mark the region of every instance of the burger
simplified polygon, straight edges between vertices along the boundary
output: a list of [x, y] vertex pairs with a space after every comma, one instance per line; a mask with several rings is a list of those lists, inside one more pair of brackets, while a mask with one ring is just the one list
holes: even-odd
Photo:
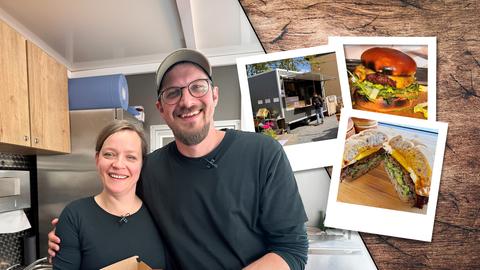
[[350, 137], [346, 140], [341, 173], [341, 181], [351, 181], [356, 179], [367, 173], [374, 168], [380, 165], [381, 162], [384, 158], [384, 154], [383, 143], [387, 141], [388, 139], [387, 135], [377, 130], [369, 129], [361, 132]]
[[400, 200], [407, 202], [418, 208], [422, 208], [428, 202], [431, 180], [431, 168], [428, 160], [422, 150], [421, 145], [415, 145], [412, 141], [404, 140], [399, 134], [388, 141], [385, 145], [386, 152], [385, 157], [384, 166], [389, 178], [395, 189]]
[[395, 136], [389, 140], [386, 134], [374, 129], [368, 129], [350, 137], [346, 140], [341, 173], [341, 181], [352, 181], [366, 174], [378, 166], [382, 166], [395, 190], [398, 197], [401, 201], [408, 203], [413, 207], [421, 208], [428, 203], [431, 181], [431, 177], [432, 171], [428, 160], [422, 149], [421, 145], [416, 144], [415, 141], [406, 140], [400, 135]]
[[420, 86], [417, 82], [415, 75], [417, 67], [415, 61], [408, 55], [398, 50], [384, 47], [373, 47], [363, 52], [361, 56], [361, 64], [355, 67], [353, 73], [350, 72], [352, 89], [352, 99], [353, 107], [366, 110], [380, 112], [390, 112], [412, 107], [412, 101], [419, 97]]

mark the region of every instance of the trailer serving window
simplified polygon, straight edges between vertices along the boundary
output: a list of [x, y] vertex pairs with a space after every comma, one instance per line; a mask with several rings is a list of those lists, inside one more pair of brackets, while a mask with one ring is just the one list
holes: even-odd
[[292, 110], [307, 107], [312, 105], [312, 98], [315, 92], [322, 97], [322, 87], [320, 81], [308, 80], [289, 78], [283, 78], [283, 87], [285, 95], [283, 98], [284, 100], [283, 104], [284, 104], [286, 110]]

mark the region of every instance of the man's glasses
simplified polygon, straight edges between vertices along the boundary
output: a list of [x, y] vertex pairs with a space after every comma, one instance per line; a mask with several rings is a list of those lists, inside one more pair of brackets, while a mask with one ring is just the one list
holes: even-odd
[[188, 90], [191, 96], [198, 98], [205, 96], [209, 90], [211, 82], [209, 79], [198, 79], [191, 82], [186, 86], [182, 87], [170, 87], [163, 90], [159, 92], [158, 100], [162, 100], [165, 104], [173, 105], [178, 103], [182, 97], [183, 93], [183, 88], [187, 87]]

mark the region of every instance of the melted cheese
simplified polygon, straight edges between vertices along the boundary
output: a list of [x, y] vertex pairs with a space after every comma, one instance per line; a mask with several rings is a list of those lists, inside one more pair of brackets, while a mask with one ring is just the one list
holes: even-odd
[[410, 172], [410, 170], [413, 171], [413, 170], [410, 165], [409, 165], [407, 161], [397, 150], [393, 149], [392, 148], [390, 153], [392, 156], [394, 158], [408, 171]]
[[376, 148], [371, 148], [360, 152], [355, 158], [356, 161], [357, 159], [357, 161], [362, 159], [376, 152], [381, 148], [379, 147], [374, 147]]
[[415, 80], [415, 77], [413, 76], [396, 76], [390, 75], [388, 77], [396, 82], [396, 87], [399, 88], [403, 88], [407, 87], [412, 84]]
[[343, 168], [352, 164], [374, 153], [378, 151], [381, 147], [376, 147], [372, 148], [368, 148], [360, 150], [360, 152], [350, 161], [344, 159], [342, 168]]
[[397, 160], [405, 170], [409, 172], [411, 178], [415, 185], [415, 189], [418, 190], [422, 185], [423, 187], [423, 182], [419, 176], [415, 173], [413, 169], [405, 158], [399, 152], [394, 149], [391, 149], [391, 152], [389, 152], [395, 160]]

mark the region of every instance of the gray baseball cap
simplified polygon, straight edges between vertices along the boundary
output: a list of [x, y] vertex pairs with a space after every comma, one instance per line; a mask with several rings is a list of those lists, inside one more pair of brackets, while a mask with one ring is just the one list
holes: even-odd
[[160, 87], [164, 76], [169, 70], [173, 66], [178, 63], [183, 62], [190, 62], [196, 64], [203, 69], [210, 78], [212, 74], [212, 69], [208, 60], [206, 56], [205, 56], [197, 50], [189, 49], [182, 48], [173, 52], [166, 57], [162, 62], [158, 68], [156, 74], [157, 95], [160, 90]]

